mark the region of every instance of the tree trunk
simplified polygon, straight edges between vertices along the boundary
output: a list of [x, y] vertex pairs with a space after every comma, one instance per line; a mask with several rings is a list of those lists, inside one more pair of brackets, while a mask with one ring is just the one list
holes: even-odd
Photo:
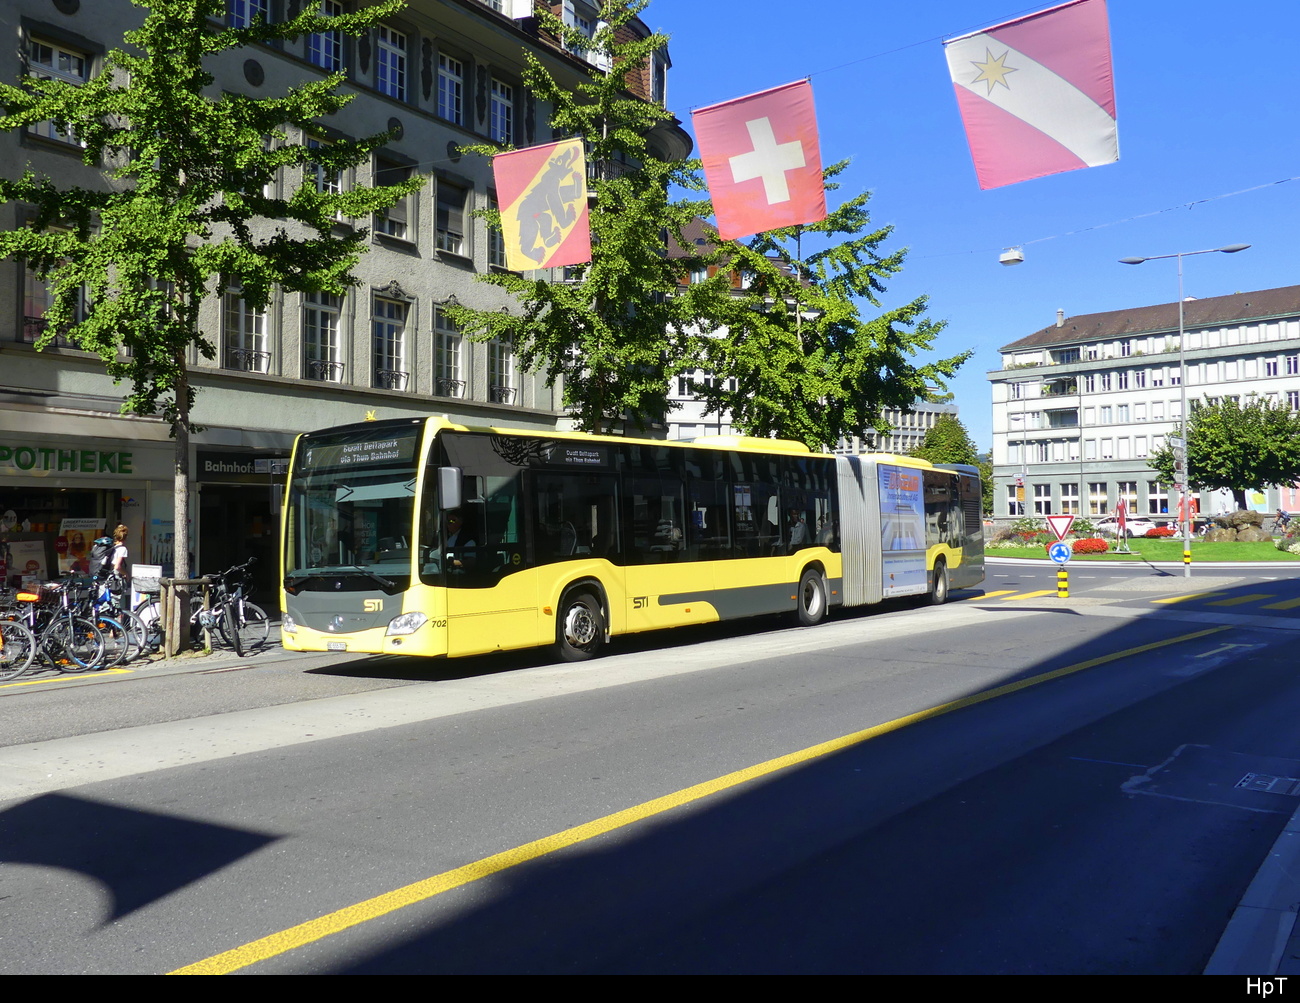
[[[189, 517], [190, 513], [189, 482], [190, 411], [188, 375], [184, 347], [177, 352], [176, 363], [180, 373], [175, 386], [176, 416], [172, 429], [174, 438], [174, 534], [173, 538], [174, 564], [173, 577], [177, 580], [188, 579], [191, 574], [189, 555]], [[189, 587], [173, 588], [174, 599], [170, 608], [170, 619], [165, 629], [167, 656], [173, 656], [189, 643], [190, 628], [189, 623]]]

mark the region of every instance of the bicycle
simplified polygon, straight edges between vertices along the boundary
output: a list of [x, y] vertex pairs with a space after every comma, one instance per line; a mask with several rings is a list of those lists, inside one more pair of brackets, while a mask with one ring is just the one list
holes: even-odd
[[[192, 638], [205, 629], [218, 635], [222, 643], [230, 647], [240, 656], [265, 644], [269, 636], [269, 618], [261, 608], [243, 597], [256, 557], [210, 578], [209, 608], [203, 609], [201, 597], [191, 597], [191, 612], [187, 620]], [[158, 596], [151, 596], [137, 605], [134, 611], [143, 622], [149, 643], [161, 644], [164, 632]]]
[[99, 667], [106, 660], [106, 645], [103, 633], [93, 622], [76, 614], [69, 590], [55, 583], [38, 586], [37, 591], [19, 590], [12, 597], [16, 604], [10, 608], [10, 618], [3, 622], [21, 622], [34, 638], [34, 657], [40, 657], [60, 672], [79, 673]]
[[0, 682], [16, 678], [21, 675], [31, 666], [37, 655], [37, 642], [30, 629], [20, 620], [3, 618], [0, 622]]

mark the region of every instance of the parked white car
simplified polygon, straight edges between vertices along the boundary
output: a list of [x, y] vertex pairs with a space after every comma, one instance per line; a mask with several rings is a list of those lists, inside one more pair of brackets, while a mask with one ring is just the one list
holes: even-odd
[[[1126, 537], [1131, 538], [1142, 537], [1151, 529], [1155, 528], [1157, 524], [1148, 520], [1139, 518], [1128, 518], [1126, 522]], [[1113, 516], [1090, 520], [1097, 535], [1118, 537], [1118, 519]]]

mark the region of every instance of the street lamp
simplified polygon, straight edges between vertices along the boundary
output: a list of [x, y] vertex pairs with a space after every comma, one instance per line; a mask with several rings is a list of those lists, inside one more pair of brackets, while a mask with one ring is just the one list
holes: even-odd
[[[1119, 259], [1121, 264], [1136, 265], [1149, 261], [1173, 258], [1177, 258], [1178, 286], [1180, 396], [1181, 420], [1185, 450], [1187, 438], [1186, 432], [1189, 420], [1186, 386], [1184, 300], [1182, 259], [1187, 256], [1209, 253], [1236, 253], [1249, 248], [1250, 244], [1233, 244], [1217, 248], [1142, 257], [1130, 257]], [[1180, 487], [1180, 506], [1183, 519], [1183, 557], [1185, 577], [1191, 577], [1191, 553], [1190, 549], [1191, 517], [1188, 495], [1190, 469], [1184, 459], [1184, 469]]]

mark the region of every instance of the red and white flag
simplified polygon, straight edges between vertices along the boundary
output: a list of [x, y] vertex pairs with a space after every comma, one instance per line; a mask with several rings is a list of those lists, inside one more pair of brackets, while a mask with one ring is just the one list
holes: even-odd
[[989, 189], [1066, 171], [1116, 162], [1119, 157], [1109, 29], [1105, 0], [1072, 0], [1059, 6], [945, 42], [945, 52], [981, 189]]
[[492, 162], [499, 203], [507, 267], [514, 272], [579, 264], [592, 260], [584, 151], [581, 139], [570, 139], [551, 144], [495, 155]]
[[826, 217], [825, 193], [811, 83], [804, 80], [694, 111], [693, 120], [702, 160], [721, 239], [733, 239], [770, 230], [820, 221]]

